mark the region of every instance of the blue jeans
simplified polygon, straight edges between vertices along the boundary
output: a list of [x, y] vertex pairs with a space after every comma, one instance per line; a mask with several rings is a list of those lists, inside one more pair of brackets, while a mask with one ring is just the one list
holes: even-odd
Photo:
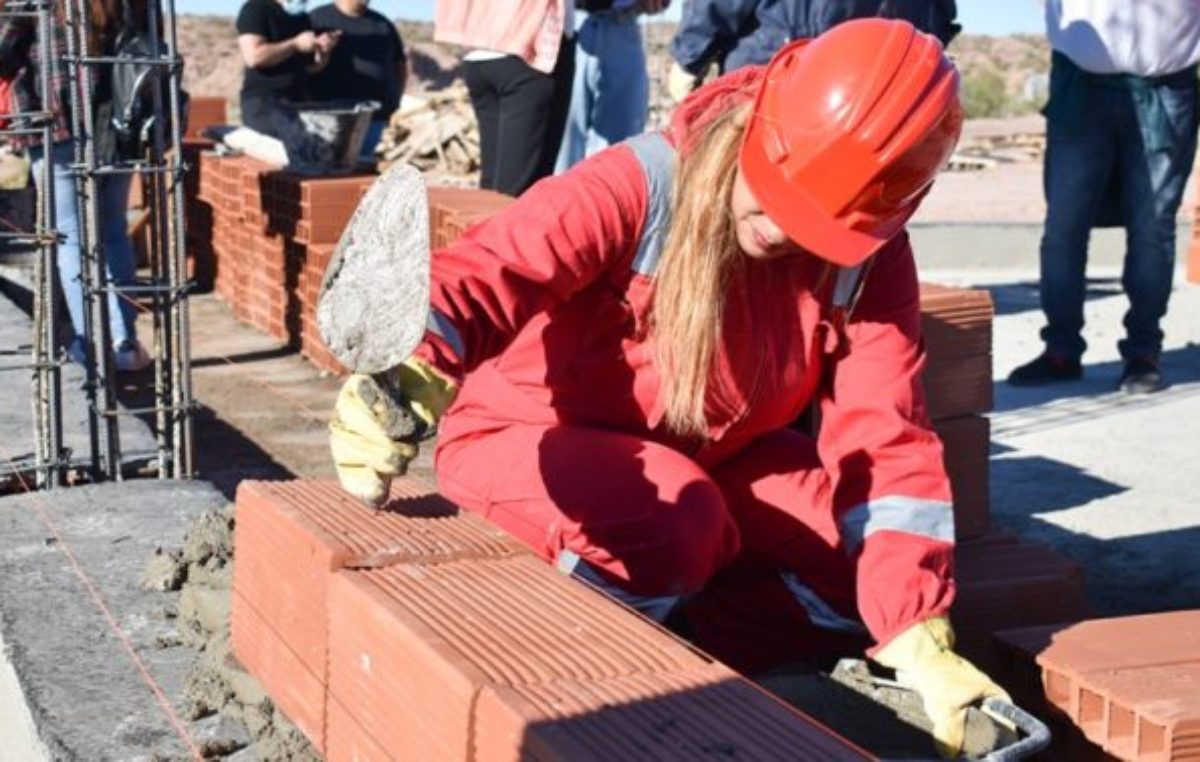
[[1126, 227], [1127, 245], [1122, 284], [1131, 306], [1123, 319], [1127, 337], [1118, 344], [1123, 358], [1158, 357], [1162, 343], [1161, 318], [1165, 315], [1172, 285], [1175, 258], [1176, 216], [1195, 155], [1197, 136], [1197, 85], [1195, 68], [1153, 80], [1095, 76], [1084, 73], [1058, 53], [1052, 64], [1050, 98], [1046, 109], [1048, 142], [1044, 168], [1047, 215], [1041, 247], [1041, 302], [1048, 321], [1041, 335], [1050, 351], [1078, 359], [1087, 347], [1080, 333], [1084, 325], [1085, 273], [1090, 232], [1109, 207]]
[[[53, 145], [50, 156], [53, 167], [56, 227], [66, 239], [58, 245], [57, 263], [60, 281], [76, 338], [81, 341], [84, 332], [84, 298], [81, 278], [80, 213], [74, 178], [69, 171], [69, 165], [74, 162], [71, 142], [60, 142]], [[100, 178], [98, 185], [102, 256], [106, 262], [109, 285], [122, 286], [133, 284], [136, 274], [133, 246], [127, 234], [127, 209], [132, 177], [128, 175], [111, 175]], [[108, 298], [111, 337], [114, 344], [136, 338], [135, 320], [137, 308], [131, 303], [110, 291]], [[31, 149], [35, 181], [41, 183], [44, 153], [41, 147]]]
[[648, 78], [641, 32], [634, 12], [603, 11], [589, 14], [579, 11], [574, 79], [566, 127], [556, 163], [556, 172], [561, 172], [590, 155], [643, 131], [646, 125], [648, 105]]

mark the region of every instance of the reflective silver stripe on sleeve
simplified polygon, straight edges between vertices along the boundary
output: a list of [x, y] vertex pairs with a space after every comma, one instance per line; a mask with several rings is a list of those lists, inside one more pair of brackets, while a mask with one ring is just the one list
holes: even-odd
[[459, 360], [465, 360], [465, 348], [460, 334], [457, 329], [445, 315], [435, 309], [431, 309], [427, 322], [427, 330], [433, 333], [445, 341], [455, 353]]
[[951, 503], [946, 501], [922, 499], [905, 496], [894, 495], [880, 498], [860, 504], [845, 514], [840, 520], [842, 540], [848, 554], [856, 553], [866, 538], [878, 531], [896, 531], [944, 542], [954, 542], [954, 521]]
[[631, 149], [641, 165], [646, 179], [648, 191], [648, 204], [645, 224], [633, 265], [634, 271], [647, 276], [653, 275], [658, 266], [671, 218], [676, 156], [675, 151], [661, 132], [650, 132], [628, 139], [625, 144]]
[[559, 553], [556, 566], [560, 572], [583, 581], [614, 599], [659, 623], [665, 622], [669, 615], [682, 600], [682, 595], [647, 596], [636, 595], [620, 588], [601, 577], [591, 566], [572, 551], [564, 550]]
[[859, 634], [864, 634], [868, 631], [862, 623], [842, 616], [835, 611], [810, 588], [802, 583], [794, 573], [786, 571], [779, 573], [789, 591], [806, 612], [814, 625], [827, 630]]

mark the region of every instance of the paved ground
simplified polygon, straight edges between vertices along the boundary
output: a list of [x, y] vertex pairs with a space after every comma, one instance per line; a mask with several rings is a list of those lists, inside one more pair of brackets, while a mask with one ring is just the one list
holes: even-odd
[[[142, 590], [139, 577], [156, 547], [178, 548], [189, 523], [203, 511], [224, 506], [223, 496], [206, 484], [143, 480], [0, 498], [0, 634], [7, 646], [0, 672], [0, 759], [24, 762], [48, 757], [57, 760], [136, 760], [188, 758], [187, 742], [196, 743], [221, 722], [215, 717], [197, 724], [179, 720], [184, 679], [195, 658], [195, 651], [183, 644], [168, 611], [174, 611], [174, 595]], [[35, 746], [27, 733], [30, 720], [35, 721], [43, 748]], [[19, 692], [1, 673], [10, 662], [18, 678]]]

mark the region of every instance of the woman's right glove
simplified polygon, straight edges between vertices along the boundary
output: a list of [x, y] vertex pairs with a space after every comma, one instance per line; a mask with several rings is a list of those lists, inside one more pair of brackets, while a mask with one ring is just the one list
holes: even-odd
[[989, 696], [1009, 700], [1008, 694], [977, 668], [954, 652], [954, 634], [946, 617], [935, 617], [915, 624], [899, 634], [878, 651], [874, 657], [877, 662], [896, 671], [898, 680], [910, 686], [918, 692], [933, 723], [933, 736], [939, 751], [944, 757], [957, 757], [964, 746], [967, 708]]
[[384, 383], [364, 374], [351, 374], [340, 390], [329, 426], [331, 451], [340, 483], [347, 492], [376, 507], [385, 502], [392, 478], [404, 474], [408, 464], [418, 453], [417, 441], [433, 434], [442, 415], [452, 402], [457, 391], [455, 383], [420, 359], [412, 357], [388, 374]]

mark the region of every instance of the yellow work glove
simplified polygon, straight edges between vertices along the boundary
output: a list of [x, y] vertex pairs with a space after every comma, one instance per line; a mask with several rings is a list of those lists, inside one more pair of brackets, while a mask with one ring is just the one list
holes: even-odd
[[874, 658], [877, 662], [896, 671], [898, 681], [916, 690], [922, 698], [925, 710], [933, 722], [933, 736], [939, 752], [946, 757], [954, 757], [960, 754], [964, 745], [967, 708], [990, 696], [1009, 701], [1007, 693], [979, 670], [953, 651], [954, 635], [949, 622], [945, 617], [935, 617], [911, 626], [878, 651]]
[[329, 426], [331, 451], [340, 483], [344, 489], [372, 506], [380, 506], [386, 499], [392, 478], [404, 474], [408, 464], [418, 453], [417, 441], [435, 430], [439, 419], [453, 399], [457, 389], [454, 383], [419, 359], [411, 358], [389, 374], [391, 383], [400, 393], [399, 401], [372, 377], [364, 374], [351, 374], [340, 390]]
[[678, 64], [673, 62], [669, 72], [667, 85], [668, 93], [673, 101], [680, 102], [698, 86], [700, 78], [696, 75], [689, 73]]

